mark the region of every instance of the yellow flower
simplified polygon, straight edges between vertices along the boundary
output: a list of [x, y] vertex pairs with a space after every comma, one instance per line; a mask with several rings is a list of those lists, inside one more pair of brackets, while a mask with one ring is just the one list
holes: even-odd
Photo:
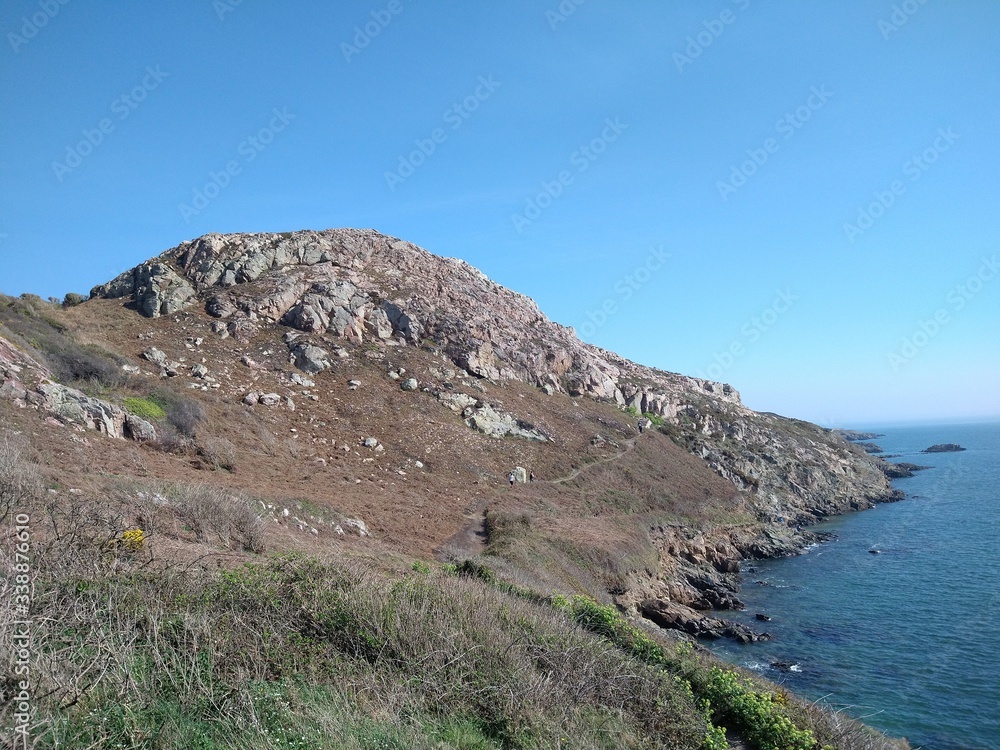
[[145, 541], [145, 533], [140, 529], [134, 529], [123, 532], [121, 542], [126, 551], [131, 552], [137, 552], [143, 548]]

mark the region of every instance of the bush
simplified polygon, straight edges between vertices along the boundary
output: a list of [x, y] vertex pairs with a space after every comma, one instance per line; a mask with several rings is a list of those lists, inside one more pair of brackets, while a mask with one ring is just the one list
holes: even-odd
[[202, 543], [217, 543], [227, 547], [234, 543], [247, 552], [262, 553], [265, 549], [265, 533], [267, 524], [259, 509], [260, 503], [252, 498], [211, 486], [178, 484], [174, 485], [161, 485], [154, 489], [153, 495], [161, 499], [160, 506], [168, 508], [183, 527], [179, 530], [169, 530], [164, 525], [164, 533], [173, 536], [181, 536], [182, 531], [193, 533], [195, 541]]
[[88, 299], [88, 297], [74, 292], [70, 292], [66, 294], [61, 303], [63, 307], [73, 307], [83, 303]]
[[782, 712], [777, 695], [757, 689], [749, 679], [742, 678], [734, 671], [716, 668], [711, 669], [709, 678], [704, 694], [718, 719], [740, 730], [744, 737], [761, 750], [813, 750], [818, 746], [812, 731], [800, 729]]

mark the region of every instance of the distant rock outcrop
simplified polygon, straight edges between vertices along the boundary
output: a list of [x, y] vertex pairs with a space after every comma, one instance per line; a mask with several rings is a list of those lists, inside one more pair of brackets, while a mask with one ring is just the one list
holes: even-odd
[[922, 453], [932, 453], [955, 452], [965, 451], [966, 449], [958, 444], [948, 443], [946, 444], [939, 444], [933, 445], [922, 451]]

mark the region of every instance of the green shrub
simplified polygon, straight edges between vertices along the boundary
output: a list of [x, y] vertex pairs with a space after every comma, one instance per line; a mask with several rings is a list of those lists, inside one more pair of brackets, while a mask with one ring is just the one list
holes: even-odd
[[757, 689], [749, 679], [741, 678], [736, 672], [713, 667], [710, 672], [705, 694], [716, 717], [737, 729], [760, 750], [813, 750], [818, 746], [812, 731], [800, 729], [783, 713], [775, 694]]

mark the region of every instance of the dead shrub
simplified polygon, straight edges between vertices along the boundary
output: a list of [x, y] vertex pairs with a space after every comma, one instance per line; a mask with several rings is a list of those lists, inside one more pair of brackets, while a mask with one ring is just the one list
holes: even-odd
[[[264, 533], [267, 525], [258, 508], [260, 503], [248, 497], [212, 486], [178, 484], [161, 486], [157, 494], [165, 499], [165, 505], [182, 525], [184, 530], [193, 533], [196, 541], [203, 543], [216, 542], [228, 547], [235, 542], [241, 549], [257, 553], [264, 551]], [[172, 532], [176, 537], [182, 534]]]
[[237, 449], [231, 441], [221, 436], [209, 436], [199, 441], [199, 454], [216, 470], [221, 469], [232, 472], [236, 470]]
[[21, 437], [9, 431], [2, 431], [0, 435], [0, 525], [6, 520], [7, 516], [20, 508], [25, 507], [41, 493], [42, 487], [41, 479], [35, 466], [25, 456], [27, 444]]

